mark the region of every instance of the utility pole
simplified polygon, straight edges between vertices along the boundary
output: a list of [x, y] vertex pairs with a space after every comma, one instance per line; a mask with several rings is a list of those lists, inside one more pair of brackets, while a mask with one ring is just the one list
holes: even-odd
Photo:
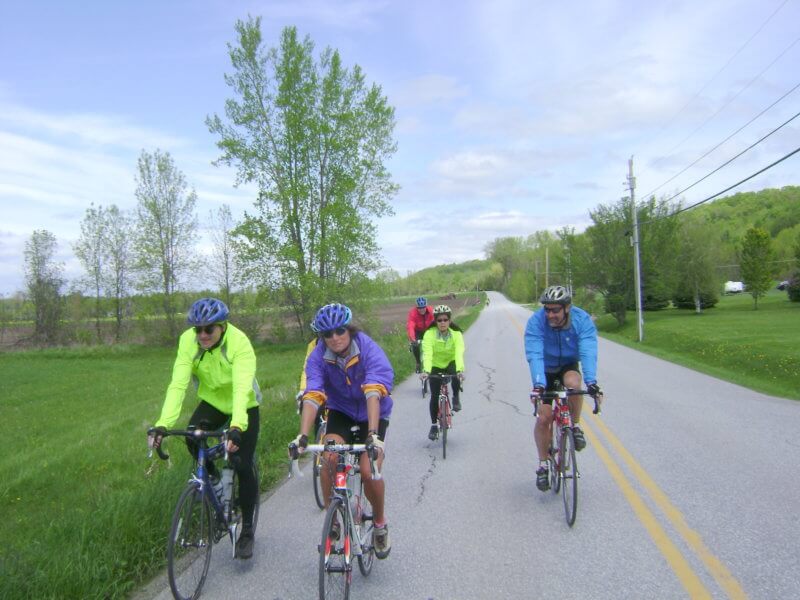
[[642, 305], [641, 292], [641, 275], [640, 262], [638, 220], [635, 197], [635, 188], [636, 182], [633, 173], [633, 156], [629, 160], [629, 172], [627, 180], [630, 195], [633, 229], [634, 266], [635, 290], [638, 332], [638, 341], [642, 343], [644, 334], [643, 327]]

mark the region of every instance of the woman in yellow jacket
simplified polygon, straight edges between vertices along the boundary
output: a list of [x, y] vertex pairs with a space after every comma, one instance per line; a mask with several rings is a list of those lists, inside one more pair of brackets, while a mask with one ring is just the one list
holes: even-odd
[[[439, 305], [434, 308], [434, 323], [427, 329], [422, 338], [422, 353], [423, 371], [421, 378], [426, 378], [431, 374], [440, 374], [444, 373], [457, 375], [459, 383], [453, 385], [453, 411], [461, 411], [460, 397], [460, 382], [464, 380], [464, 346], [462, 330], [451, 319], [452, 311], [448, 305]], [[438, 397], [442, 382], [438, 379], [431, 379], [430, 386], [431, 392], [429, 410], [432, 425], [429, 434], [429, 439], [434, 440], [438, 438]]]

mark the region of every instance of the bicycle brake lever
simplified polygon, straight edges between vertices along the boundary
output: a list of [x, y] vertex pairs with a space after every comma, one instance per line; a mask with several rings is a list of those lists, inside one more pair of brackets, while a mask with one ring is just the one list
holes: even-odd
[[288, 478], [292, 478], [294, 476], [303, 479], [304, 475], [299, 467], [299, 461], [296, 459], [290, 459], [290, 466], [289, 471]]

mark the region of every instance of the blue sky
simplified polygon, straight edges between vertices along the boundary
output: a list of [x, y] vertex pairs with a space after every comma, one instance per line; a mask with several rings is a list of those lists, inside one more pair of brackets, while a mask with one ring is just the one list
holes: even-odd
[[[219, 153], [204, 123], [207, 114], [221, 114], [229, 91], [222, 77], [230, 68], [225, 44], [233, 41], [235, 20], [261, 15], [265, 41], [274, 47], [284, 26], [294, 25], [321, 48], [337, 47], [346, 65], [360, 64], [370, 81], [380, 84], [396, 110], [398, 151], [388, 165], [401, 189], [392, 202], [396, 215], [379, 222], [384, 261], [402, 274], [432, 265], [484, 257], [484, 245], [495, 238], [574, 226], [580, 231], [590, 222], [589, 210], [624, 196], [628, 157], [633, 156], [639, 196], [651, 191], [668, 196], [686, 187], [800, 111], [800, 90], [794, 92], [696, 165], [661, 186], [800, 82], [800, 0], [728, 0], [641, 2], [603, 0], [566, 3], [526, 0], [424, 1], [336, 0], [71, 2], [3, 0], [0, 9], [0, 295], [23, 289], [23, 248], [34, 229], [46, 229], [56, 234], [69, 281], [82, 274], [72, 251], [85, 210], [92, 203], [132, 210], [136, 161], [142, 149], [168, 151], [197, 193], [200, 221], [222, 203], [229, 203], [236, 218], [252, 206], [253, 188], [233, 188], [233, 172], [210, 165]], [[799, 119], [684, 195], [689, 204], [721, 190], [800, 146]], [[799, 154], [741, 187], [745, 190], [798, 184]]]

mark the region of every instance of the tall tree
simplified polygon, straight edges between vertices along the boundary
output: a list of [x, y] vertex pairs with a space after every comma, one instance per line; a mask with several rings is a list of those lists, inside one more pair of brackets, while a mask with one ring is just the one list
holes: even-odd
[[193, 255], [197, 222], [195, 214], [196, 196], [194, 190], [189, 190], [184, 175], [176, 167], [169, 153], [158, 150], [151, 154], [143, 150], [138, 161], [138, 171], [135, 194], [137, 199], [135, 250], [138, 258], [137, 265], [144, 290], [161, 292], [162, 296], [162, 307], [167, 321], [169, 340], [174, 339], [177, 333], [177, 324], [175, 318], [175, 293], [189, 271], [197, 262]]
[[112, 299], [113, 303], [115, 319], [115, 341], [120, 343], [126, 304], [129, 296], [131, 280], [131, 260], [133, 252], [133, 245], [131, 234], [133, 223], [130, 216], [115, 205], [111, 205], [106, 213], [103, 245], [106, 256], [104, 279], [104, 285], [106, 296]]
[[208, 264], [209, 272], [220, 289], [223, 298], [227, 305], [231, 308], [231, 291], [234, 280], [235, 255], [234, 251], [233, 238], [234, 223], [229, 205], [224, 204], [215, 211], [211, 211], [208, 230], [212, 241], [212, 253]]
[[35, 230], [26, 244], [24, 253], [26, 282], [29, 297], [34, 307], [34, 337], [37, 342], [43, 344], [51, 344], [56, 341], [63, 308], [61, 289], [64, 284], [62, 263], [56, 261], [57, 242], [55, 236], [47, 230]]
[[697, 313], [701, 313], [703, 308], [714, 306], [718, 300], [719, 279], [716, 273], [715, 265], [719, 262], [719, 245], [713, 242], [716, 236], [714, 228], [706, 222], [695, 219], [686, 219], [681, 222], [679, 251], [677, 257], [681, 266], [679, 279], [675, 287], [673, 302], [677, 307], [686, 307], [689, 298]]
[[106, 210], [101, 206], [95, 207], [93, 203], [87, 210], [81, 223], [81, 233], [73, 249], [87, 274], [85, 284], [92, 289], [95, 300], [94, 312], [97, 343], [102, 342], [101, 321], [101, 301], [103, 289], [103, 283], [105, 256], [104, 244], [106, 221]]
[[758, 307], [758, 299], [766, 294], [772, 284], [774, 252], [772, 248], [771, 239], [767, 231], [758, 227], [748, 229], [742, 242], [740, 253], [740, 272], [747, 291], [753, 298], [755, 311]]
[[210, 131], [219, 135], [220, 163], [237, 166], [237, 183], [252, 182], [260, 187], [254, 214], [248, 214], [236, 231], [237, 249], [248, 281], [270, 288], [281, 287], [291, 300], [300, 326], [319, 303], [338, 296], [380, 265], [373, 219], [392, 213], [388, 201], [398, 190], [384, 164], [397, 148], [393, 140], [394, 112], [378, 85], [367, 85], [361, 67], [345, 68], [338, 52], [327, 48], [315, 62], [313, 44], [309, 37], [300, 40], [294, 26], [283, 29], [279, 48], [264, 49], [259, 18], [236, 22], [237, 44], [228, 46], [234, 72], [224, 77], [236, 96], [225, 103], [226, 123], [217, 115], [206, 119]]

